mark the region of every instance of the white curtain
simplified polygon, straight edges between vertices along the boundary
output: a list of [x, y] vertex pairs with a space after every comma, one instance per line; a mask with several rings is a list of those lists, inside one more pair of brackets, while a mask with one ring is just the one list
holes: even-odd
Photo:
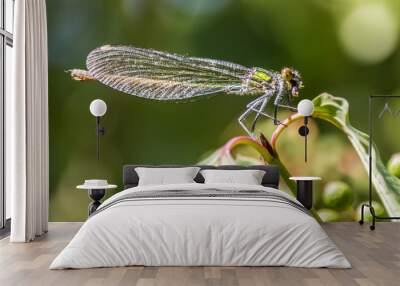
[[48, 225], [48, 184], [49, 180], [48, 159], [48, 68], [46, 7], [45, 0], [15, 0], [14, 49], [13, 92], [6, 99], [6, 185], [11, 191], [11, 231], [10, 242], [28, 242], [47, 231]]

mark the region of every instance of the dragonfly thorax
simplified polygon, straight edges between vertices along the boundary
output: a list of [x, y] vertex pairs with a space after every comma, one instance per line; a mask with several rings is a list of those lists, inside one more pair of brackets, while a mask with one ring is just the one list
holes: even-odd
[[249, 71], [245, 76], [242, 83], [242, 87], [241, 94], [251, 94], [264, 93], [268, 90], [270, 90], [275, 87], [276, 76], [280, 74], [278, 73], [266, 70], [261, 68], [256, 67], [249, 70]]

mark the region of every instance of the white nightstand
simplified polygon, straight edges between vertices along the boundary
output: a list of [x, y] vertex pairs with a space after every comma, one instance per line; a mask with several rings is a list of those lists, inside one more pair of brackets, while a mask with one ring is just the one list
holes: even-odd
[[313, 181], [317, 181], [322, 179], [319, 177], [309, 177], [306, 176], [302, 177], [291, 177], [288, 179], [296, 181], [297, 185], [297, 200], [302, 203], [304, 207], [310, 210], [312, 208], [313, 202]]
[[107, 189], [113, 189], [117, 188], [117, 185], [109, 184], [108, 184], [107, 180], [85, 180], [85, 183], [76, 187], [78, 189], [84, 189], [88, 191], [88, 195], [93, 201], [89, 204], [88, 209], [88, 215], [90, 216], [101, 204], [100, 200], [103, 198]]

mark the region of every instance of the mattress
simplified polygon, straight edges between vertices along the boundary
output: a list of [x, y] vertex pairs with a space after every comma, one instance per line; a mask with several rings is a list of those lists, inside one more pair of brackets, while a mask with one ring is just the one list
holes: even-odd
[[163, 185], [135, 187], [123, 191], [107, 199], [99, 208], [84, 224], [72, 240], [52, 262], [49, 269], [109, 267], [140, 265], [149, 266], [276, 266], [311, 267], [350, 268], [350, 263], [318, 223], [299, 202], [284, 192], [273, 188], [251, 185], [225, 184], [192, 184]]

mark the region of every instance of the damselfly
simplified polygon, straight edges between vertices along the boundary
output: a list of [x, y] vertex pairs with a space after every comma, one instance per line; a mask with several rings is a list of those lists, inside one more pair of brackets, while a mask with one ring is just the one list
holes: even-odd
[[[250, 68], [225, 61], [183, 56], [154, 50], [125, 46], [114, 46], [108, 45], [97, 48], [88, 54], [87, 61], [87, 70], [74, 69], [70, 71], [74, 80], [97, 80], [102, 83], [117, 90], [143, 98], [156, 100], [171, 101], [189, 100], [211, 94], [224, 93], [242, 95], [261, 95], [246, 105], [246, 110], [238, 119], [240, 124], [248, 134], [252, 136], [258, 119], [263, 116], [273, 119], [275, 125], [281, 124], [277, 117], [278, 108], [283, 107], [295, 111], [297, 109], [291, 106], [291, 100], [299, 95], [299, 90], [303, 85], [299, 72], [291, 68], [284, 68], [279, 72], [256, 67]], [[256, 112], [255, 116], [250, 127], [246, 126], [246, 119], [252, 112]], [[274, 107], [273, 115], [266, 113], [266, 107], [270, 101]]]

